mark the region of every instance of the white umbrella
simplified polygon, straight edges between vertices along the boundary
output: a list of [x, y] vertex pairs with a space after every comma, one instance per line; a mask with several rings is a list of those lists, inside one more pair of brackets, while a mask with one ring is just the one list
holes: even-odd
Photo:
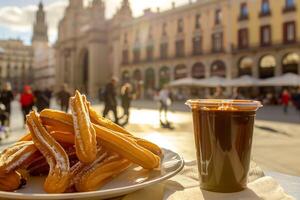
[[241, 87], [246, 87], [257, 86], [259, 83], [259, 79], [253, 77], [248, 75], [245, 75], [234, 79], [228, 80], [228, 86]]
[[197, 86], [202, 87], [214, 87], [223, 86], [227, 86], [228, 82], [228, 80], [226, 78], [214, 76], [209, 78], [203, 79], [201, 79], [197, 81]]
[[280, 76], [270, 78], [263, 80], [262, 79], [259, 83], [259, 86], [300, 86], [300, 76], [296, 74], [291, 73], [287, 73]]
[[196, 85], [197, 79], [192, 78], [190, 77], [186, 77], [188, 78], [184, 78], [173, 81], [169, 84], [171, 87], [175, 87], [194, 86]]

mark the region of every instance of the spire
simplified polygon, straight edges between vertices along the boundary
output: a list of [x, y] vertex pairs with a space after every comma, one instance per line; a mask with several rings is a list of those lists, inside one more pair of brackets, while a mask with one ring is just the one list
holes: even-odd
[[132, 17], [132, 12], [129, 0], [123, 0], [122, 3], [121, 7], [118, 12], [117, 15], [118, 16], [125, 20], [127, 19], [131, 19]]
[[32, 42], [37, 41], [43, 41], [48, 42], [48, 28], [46, 23], [45, 16], [44, 7], [42, 2], [40, 2], [36, 14], [35, 22], [33, 28], [33, 33]]

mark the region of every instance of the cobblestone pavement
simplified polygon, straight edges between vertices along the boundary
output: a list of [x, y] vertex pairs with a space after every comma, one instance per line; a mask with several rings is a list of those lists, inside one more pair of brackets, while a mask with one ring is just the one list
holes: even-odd
[[[258, 119], [255, 124], [252, 157], [263, 169], [280, 172], [288, 174], [300, 176], [300, 123], [297, 123], [298, 117], [298, 113], [292, 109], [290, 114], [285, 116], [282, 112], [282, 108], [272, 107], [266, 107], [265, 110], [258, 114]], [[182, 109], [173, 109], [177, 112], [170, 112], [168, 116], [175, 126], [175, 130], [162, 129], [159, 124], [158, 117], [158, 112], [155, 108], [155, 104], [147, 102], [150, 105], [145, 105], [143, 109], [141, 107], [142, 102], [135, 102], [135, 107], [131, 111], [130, 124], [126, 127], [138, 136], [147, 138], [163, 147], [171, 149], [183, 155], [186, 160], [195, 160], [195, 154], [192, 119], [190, 113], [182, 107]], [[18, 103], [14, 101], [13, 106], [13, 112], [11, 120], [12, 128], [12, 132], [9, 138], [1, 141], [1, 149], [13, 142], [27, 131], [23, 127], [23, 120]], [[98, 103], [95, 107], [100, 113], [103, 108]], [[291, 117], [291, 122], [286, 122], [288, 121]]]

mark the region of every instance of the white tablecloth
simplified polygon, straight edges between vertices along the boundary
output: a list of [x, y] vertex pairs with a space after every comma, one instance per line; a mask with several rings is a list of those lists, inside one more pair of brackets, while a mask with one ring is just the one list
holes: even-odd
[[260, 168], [256, 165], [252, 163], [250, 172], [249, 177], [248, 189], [241, 192], [228, 194], [208, 192], [200, 189], [199, 185], [196, 161], [187, 162], [185, 167], [180, 174], [176, 176], [171, 179], [159, 184], [143, 189], [118, 199], [125, 200], [195, 200], [193, 199], [201, 200], [236, 200], [234, 199], [243, 200], [293, 200], [296, 199], [286, 193], [283, 189], [277, 182], [275, 179], [269, 176], [265, 176]]

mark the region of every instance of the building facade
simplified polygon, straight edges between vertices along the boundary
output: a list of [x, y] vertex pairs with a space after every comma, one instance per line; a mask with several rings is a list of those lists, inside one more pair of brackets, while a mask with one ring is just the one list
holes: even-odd
[[24, 45], [21, 40], [15, 40], [9, 39], [11, 40], [0, 40], [0, 69], [1, 85], [6, 82], [10, 82], [14, 91], [18, 92], [22, 90], [23, 85], [27, 84], [31, 84], [33, 79], [33, 71], [32, 73], [33, 65], [33, 50], [31, 46]]
[[171, 81], [186, 77], [191, 77], [199, 79], [215, 76], [221, 76], [229, 79], [247, 74], [260, 78], [265, 78], [289, 72], [294, 73], [299, 73], [299, 54], [300, 26], [298, 26], [300, 0], [209, 0], [187, 1], [186, 5], [177, 7], [174, 2], [171, 9], [162, 12], [158, 9], [154, 11], [146, 9], [143, 16], [132, 18], [129, 0], [123, 0], [121, 7], [111, 19], [104, 19], [104, 3], [100, 0], [95, 0], [87, 8], [83, 7], [81, 0], [71, 0], [64, 17], [59, 25], [59, 34], [56, 46], [58, 59], [57, 69], [59, 73], [57, 84], [67, 83], [74, 88], [85, 88], [89, 94], [95, 95], [97, 90], [113, 76], [118, 76], [121, 82], [131, 82], [141, 94], [150, 94], [155, 88], [160, 88]]

